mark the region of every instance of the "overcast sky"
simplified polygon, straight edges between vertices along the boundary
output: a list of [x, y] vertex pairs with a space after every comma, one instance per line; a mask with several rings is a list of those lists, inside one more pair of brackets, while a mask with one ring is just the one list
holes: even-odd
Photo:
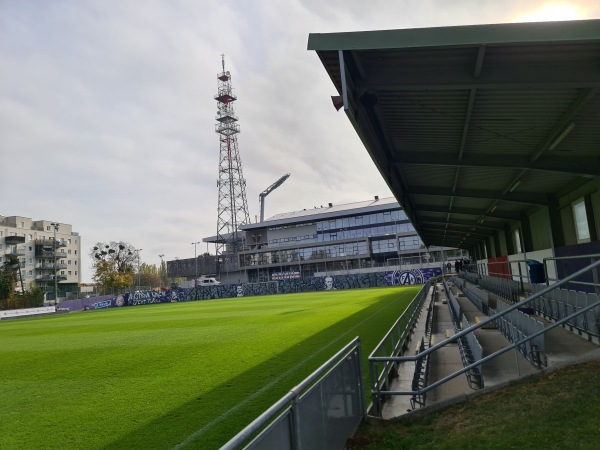
[[[21, 216], [70, 223], [81, 236], [83, 282], [91, 281], [89, 250], [97, 241], [125, 241], [142, 250], [141, 261], [158, 265], [160, 253], [169, 259], [194, 257], [194, 241], [216, 234], [219, 143], [215, 130], [217, 80], [223, 52], [238, 100], [234, 103], [241, 130], [238, 140], [251, 219], [259, 214], [258, 194], [285, 173], [292, 173], [284, 185], [267, 197], [265, 216], [333, 203], [338, 204], [391, 195], [343, 112], [336, 112], [329, 99], [336, 91], [315, 53], [305, 50], [310, 32], [334, 32], [547, 20], [600, 18], [599, 0], [562, 2], [523, 0], [255, 0], [0, 0], [0, 133], [1, 163], [0, 216]], [[198, 254], [207, 250], [206, 244], [199, 244]]]

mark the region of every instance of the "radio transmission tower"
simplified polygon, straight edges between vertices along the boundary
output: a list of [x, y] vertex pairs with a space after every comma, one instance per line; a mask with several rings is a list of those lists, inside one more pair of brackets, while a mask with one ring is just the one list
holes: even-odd
[[218, 92], [215, 96], [217, 103], [217, 112], [215, 129], [219, 136], [220, 146], [219, 172], [217, 181], [218, 191], [218, 210], [216, 256], [217, 264], [217, 272], [237, 270], [239, 266], [237, 253], [243, 248], [243, 234], [238, 232], [238, 226], [249, 223], [249, 215], [245, 190], [246, 182], [243, 176], [242, 165], [238, 148], [237, 136], [240, 131], [237, 117], [234, 112], [233, 103], [237, 98], [233, 93], [230, 71], [225, 71], [224, 55], [222, 55], [222, 72], [217, 75], [218, 83]]

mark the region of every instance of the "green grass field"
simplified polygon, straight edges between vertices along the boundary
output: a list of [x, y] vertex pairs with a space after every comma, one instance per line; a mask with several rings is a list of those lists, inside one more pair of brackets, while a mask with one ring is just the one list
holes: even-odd
[[185, 441], [187, 448], [216, 449], [313, 371], [356, 335], [361, 336], [364, 360], [418, 291], [419, 287], [408, 287], [297, 294], [152, 305], [0, 322], [0, 449], [146, 448], [170, 449]]

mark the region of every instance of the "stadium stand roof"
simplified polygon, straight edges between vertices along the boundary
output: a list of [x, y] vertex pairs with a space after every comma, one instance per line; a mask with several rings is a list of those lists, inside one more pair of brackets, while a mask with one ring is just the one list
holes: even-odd
[[320, 205], [320, 206], [302, 210], [277, 214], [269, 218], [262, 222], [253, 223], [240, 226], [241, 230], [249, 230], [261, 228], [268, 226], [284, 225], [319, 220], [324, 220], [332, 218], [342, 217], [346, 215], [365, 214], [373, 212], [393, 209], [399, 207], [397, 200], [392, 197], [382, 198], [376, 197], [371, 200], [335, 205], [330, 203], [326, 206]]
[[549, 206], [555, 198], [600, 175], [600, 20], [562, 22], [505, 24], [320, 34], [309, 34], [308, 49], [316, 52], [339, 93], [333, 104], [343, 108], [374, 162], [426, 245], [469, 248], [500, 230], [504, 230], [538, 208]]

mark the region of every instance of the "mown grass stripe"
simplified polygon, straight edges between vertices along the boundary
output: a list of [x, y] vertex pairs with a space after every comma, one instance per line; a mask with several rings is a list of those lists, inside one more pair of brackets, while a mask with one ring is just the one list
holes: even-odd
[[291, 367], [285, 372], [258, 390], [253, 394], [246, 398], [224, 413], [196, 431], [179, 444], [172, 448], [172, 450], [178, 450], [201, 437], [203, 433], [215, 425], [228, 417], [233, 413], [238, 410], [282, 380], [303, 366], [308, 362], [314, 359], [335, 345], [344, 344], [339, 342], [345, 339], [352, 339], [354, 331], [361, 327], [364, 323], [381, 314], [391, 307], [389, 303], [380, 310], [376, 311], [361, 321], [333, 340], [326, 344], [318, 351], [309, 355], [301, 362]]

